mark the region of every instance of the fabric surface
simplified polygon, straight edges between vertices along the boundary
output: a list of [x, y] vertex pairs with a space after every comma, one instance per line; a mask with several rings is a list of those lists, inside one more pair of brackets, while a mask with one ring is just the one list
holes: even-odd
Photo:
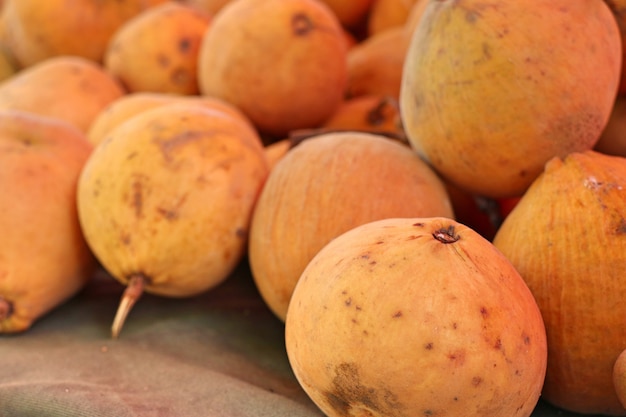
[[[323, 415], [300, 388], [289, 366], [283, 339], [284, 325], [266, 307], [256, 289], [244, 261], [239, 269], [220, 286], [200, 296], [184, 299], [171, 299], [144, 294], [132, 310], [118, 340], [110, 339], [110, 326], [124, 287], [103, 272], [98, 273], [82, 292], [37, 322], [25, 334], [0, 336], [0, 417], [274, 417], [319, 417]], [[572, 417], [576, 416], [540, 402], [532, 417]]]

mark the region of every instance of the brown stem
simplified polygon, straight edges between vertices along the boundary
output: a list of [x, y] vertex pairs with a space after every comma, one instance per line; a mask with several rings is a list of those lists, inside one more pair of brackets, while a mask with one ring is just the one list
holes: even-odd
[[443, 227], [439, 229], [434, 233], [433, 232], [433, 237], [439, 241], [445, 244], [453, 243], [459, 240], [460, 236], [456, 233], [454, 225], [449, 225], [447, 228]]
[[112, 338], [117, 339], [121, 331], [129, 312], [142, 295], [146, 281], [146, 277], [142, 274], [133, 274], [130, 278], [127, 286], [122, 296], [111, 328], [112, 334]]
[[7, 319], [11, 316], [13, 311], [13, 307], [12, 303], [0, 296], [0, 321], [2, 321]]

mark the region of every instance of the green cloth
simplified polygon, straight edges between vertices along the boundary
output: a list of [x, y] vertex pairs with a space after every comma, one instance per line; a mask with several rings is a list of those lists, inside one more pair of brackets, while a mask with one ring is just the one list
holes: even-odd
[[[0, 417], [284, 417], [319, 417], [323, 415], [300, 388], [289, 366], [283, 338], [284, 326], [267, 308], [260, 297], [244, 262], [234, 274], [219, 287], [193, 298], [173, 299], [144, 294], [131, 311], [118, 340], [110, 339], [110, 326], [124, 287], [102, 271], [75, 297], [35, 323], [31, 329], [21, 334], [0, 336]], [[532, 417], [571, 417], [576, 416], [540, 403]]]

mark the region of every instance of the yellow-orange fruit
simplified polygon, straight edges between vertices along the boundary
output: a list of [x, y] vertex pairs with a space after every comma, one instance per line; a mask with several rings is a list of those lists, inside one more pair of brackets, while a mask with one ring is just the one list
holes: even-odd
[[199, 81], [202, 94], [220, 98], [233, 104], [244, 112], [262, 133], [277, 137], [285, 137], [291, 130], [318, 126], [333, 112], [342, 99], [347, 75], [347, 45], [344, 33], [337, 19], [326, 5], [316, 0], [238, 0], [227, 5], [213, 18], [210, 29], [206, 31], [201, 47], [199, 59]]
[[444, 185], [428, 166], [407, 146], [377, 134], [357, 132], [322, 133], [304, 140], [284, 154], [271, 170], [255, 207], [250, 230], [248, 257], [253, 277], [261, 295], [277, 317], [284, 320], [291, 294], [305, 266], [324, 245], [341, 233], [362, 223], [387, 217], [434, 216], [454, 217]]
[[0, 228], [3, 243], [0, 247], [0, 333], [19, 333], [28, 330], [37, 321], [80, 291], [91, 278], [96, 266], [95, 260], [83, 236], [76, 209], [76, 185], [81, 171], [92, 150], [83, 133], [67, 122], [31, 113], [12, 110], [0, 110], [0, 214]]
[[5, 0], [0, 17], [2, 28], [2, 41], [6, 43], [20, 65], [26, 67], [55, 56], [64, 55], [79, 56], [100, 63], [111, 36], [122, 24], [151, 6], [163, 3], [168, 0], [135, 0], [113, 1], [75, 0]]
[[546, 326], [548, 341], [548, 363], [542, 398], [558, 407], [581, 414], [626, 416], [626, 408], [619, 402], [613, 385], [612, 372], [617, 357], [626, 347], [626, 277], [623, 272], [626, 261], [626, 159], [602, 154], [594, 151], [585, 151], [551, 159], [546, 165], [544, 172], [537, 178], [508, 215], [494, 237], [493, 243], [512, 263], [524, 278], [538, 303]]
[[496, 248], [472, 229], [450, 219], [436, 218], [388, 218], [358, 226], [340, 235], [320, 250], [307, 266], [296, 286], [286, 317], [285, 335], [288, 358], [297, 379], [311, 398], [328, 417], [359, 416], [383, 417], [404, 416], [529, 417], [539, 398], [546, 368], [546, 335], [540, 312], [531, 293], [518, 272]]
[[399, 100], [405, 58], [411, 38], [404, 27], [395, 27], [371, 36], [351, 48], [347, 54], [348, 78], [346, 89], [346, 97], [352, 97], [375, 94], [386, 95]]
[[103, 141], [108, 134], [116, 127], [136, 115], [150, 109], [164, 105], [174, 103], [185, 103], [197, 105], [225, 112], [231, 116], [238, 118], [252, 129], [254, 129], [251, 123], [244, 114], [231, 104], [214, 97], [147, 92], [137, 92], [126, 94], [113, 101], [103, 109], [95, 118], [92, 122], [87, 133], [87, 138], [92, 144], [96, 145]]
[[107, 105], [125, 94], [125, 91], [118, 81], [100, 65], [87, 59], [76, 56], [56, 56], [22, 70], [4, 82], [0, 86], [0, 109], [8, 109], [26, 111], [45, 116], [57, 118], [70, 123], [85, 133], [94, 119]]
[[104, 67], [120, 80], [129, 92], [141, 91], [190, 95], [199, 94], [197, 66], [200, 44], [205, 32], [209, 26], [211, 17], [190, 6], [175, 2], [169, 2], [150, 8], [124, 23], [112, 36], [105, 52]]
[[385, 95], [372, 95], [363, 95], [346, 99], [342, 103], [331, 116], [322, 126], [323, 129], [334, 130], [352, 130], [369, 132], [374, 133], [385, 133], [404, 141], [404, 134], [401, 123], [399, 106], [396, 99]]
[[444, 178], [473, 194], [497, 198], [521, 195], [541, 172], [545, 163], [552, 157], [593, 148], [608, 120], [617, 91], [621, 72], [621, 43], [618, 25], [605, 1], [540, 0], [533, 4], [533, 12], [529, 14], [526, 2], [507, 0], [487, 5], [479, 0], [429, 1], [416, 28], [406, 57], [400, 103], [404, 128], [412, 145]]
[[367, 30], [368, 36], [375, 34], [390, 28], [404, 26], [411, 11], [412, 7], [418, 0], [374, 0], [367, 18]]

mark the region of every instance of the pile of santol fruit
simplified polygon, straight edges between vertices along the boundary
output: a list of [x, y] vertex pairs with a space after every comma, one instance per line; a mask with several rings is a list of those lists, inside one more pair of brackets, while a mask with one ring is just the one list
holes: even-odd
[[0, 333], [25, 333], [34, 322], [82, 289], [99, 266], [127, 286], [111, 329], [117, 338], [129, 311], [144, 291], [168, 297], [187, 297], [209, 290], [227, 279], [240, 262], [247, 261], [261, 296], [284, 325], [287, 353], [298, 382], [328, 416], [530, 416], [540, 396], [560, 408], [587, 414], [626, 415], [626, 163], [622, 31], [626, 26], [626, 2], [617, 0], [538, 0], [534, 2], [458, 0], [247, 0], [127, 1], [123, 2], [3, 0], [0, 26], [2, 81], [0, 85]]

